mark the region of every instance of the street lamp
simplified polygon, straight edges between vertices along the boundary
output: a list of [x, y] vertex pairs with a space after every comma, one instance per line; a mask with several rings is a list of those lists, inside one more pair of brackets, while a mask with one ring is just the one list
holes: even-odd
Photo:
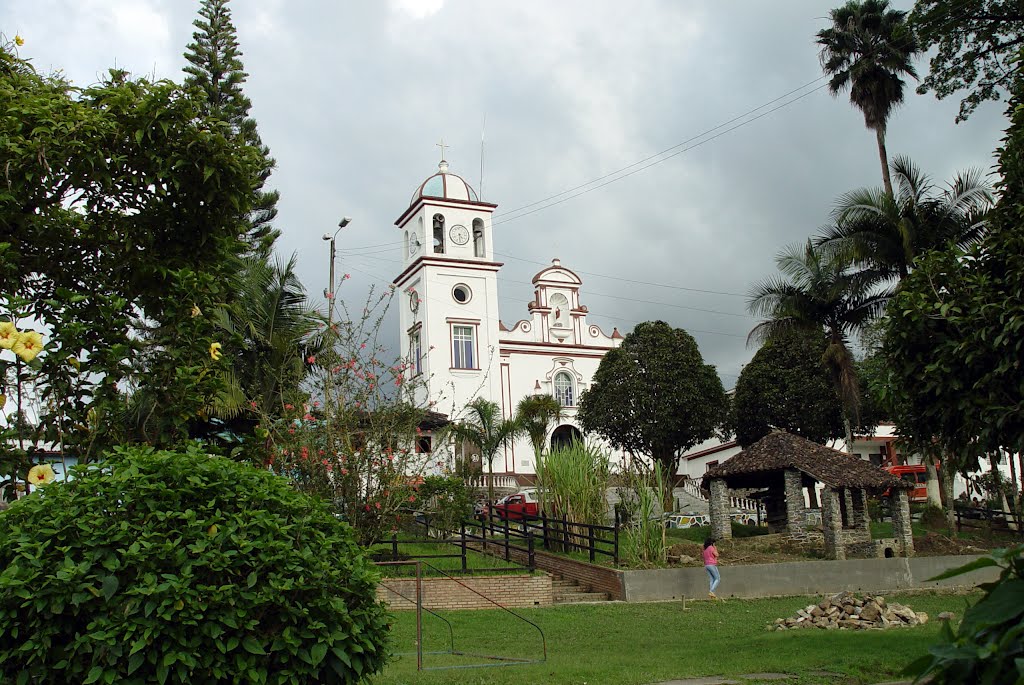
[[[333, 317], [335, 294], [335, 276], [336, 238], [339, 232], [351, 222], [351, 218], [346, 216], [339, 222], [337, 230], [332, 234], [323, 234], [322, 239], [330, 242], [329, 287], [323, 291], [328, 302], [327, 339], [330, 341], [332, 352], [334, 342], [332, 337], [333, 329]], [[324, 406], [325, 424], [329, 432], [329, 420], [330, 400], [332, 392], [332, 371], [328, 367], [326, 376]]]

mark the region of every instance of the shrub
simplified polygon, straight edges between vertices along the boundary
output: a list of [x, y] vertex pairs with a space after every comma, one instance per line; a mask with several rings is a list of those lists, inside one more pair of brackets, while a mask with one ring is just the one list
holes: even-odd
[[570, 445], [554, 449], [537, 463], [537, 486], [542, 509], [552, 516], [563, 516], [571, 521], [596, 525], [607, 524], [608, 510], [606, 495], [611, 475], [610, 458], [606, 451], [595, 445], [573, 440]]
[[1013, 548], [994, 551], [991, 557], [983, 557], [963, 566], [946, 572], [929, 580], [941, 580], [984, 567], [1001, 566], [1002, 571], [997, 582], [980, 585], [985, 594], [979, 601], [965, 611], [963, 619], [955, 633], [948, 622], [943, 625], [940, 635], [940, 642], [929, 649], [930, 654], [919, 659], [910, 665], [906, 671], [937, 685], [967, 683], [983, 685], [999, 685], [1003, 683], [1018, 683], [1024, 680], [1024, 544]]
[[295, 491], [279, 476], [189, 448], [183, 453], [119, 449], [102, 464], [78, 467], [71, 482], [51, 484], [0, 514], [0, 660], [0, 683], [241, 683], [353, 683], [383, 667], [388, 626], [384, 609], [375, 600], [375, 571], [361, 555], [348, 525], [337, 520], [318, 502]]
[[442, 476], [434, 475], [425, 477], [423, 482], [417, 489], [415, 497], [417, 507], [426, 513], [430, 526], [441, 531], [455, 531], [459, 529], [460, 524], [472, 516], [473, 506], [466, 483], [457, 476]]
[[946, 517], [945, 513], [941, 507], [932, 504], [925, 507], [921, 512], [920, 519], [920, 523], [925, 529], [933, 531], [944, 530], [948, 528]]

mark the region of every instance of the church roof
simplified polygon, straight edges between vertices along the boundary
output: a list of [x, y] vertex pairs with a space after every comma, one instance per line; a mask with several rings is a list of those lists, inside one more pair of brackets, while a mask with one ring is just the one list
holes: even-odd
[[532, 280], [532, 284], [537, 284], [541, 281], [553, 282], [573, 286], [578, 286], [582, 284], [582, 281], [578, 275], [569, 269], [563, 266], [558, 258], [554, 258], [550, 266], [543, 269], [534, 276]]
[[906, 489], [913, 486], [872, 464], [850, 454], [829, 448], [784, 431], [774, 431], [726, 461], [708, 470], [703, 479], [705, 487], [711, 479], [734, 477], [792, 469], [797, 469], [829, 487], [848, 487], [884, 490], [892, 487]]
[[460, 201], [479, 202], [476, 191], [461, 177], [448, 171], [448, 163], [443, 160], [439, 164], [439, 171], [426, 179], [417, 187], [410, 201], [410, 205], [415, 204], [418, 199], [425, 197]]

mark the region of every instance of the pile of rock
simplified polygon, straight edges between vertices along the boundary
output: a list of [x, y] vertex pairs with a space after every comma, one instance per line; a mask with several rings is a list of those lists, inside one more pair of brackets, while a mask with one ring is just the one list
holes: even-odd
[[923, 612], [915, 612], [908, 607], [894, 602], [887, 602], [885, 598], [880, 596], [869, 596], [859, 597], [849, 592], [842, 592], [799, 610], [793, 617], [776, 619], [773, 624], [768, 626], [770, 630], [784, 630], [802, 628], [841, 629], [882, 629], [923, 624], [928, 621], [928, 615]]

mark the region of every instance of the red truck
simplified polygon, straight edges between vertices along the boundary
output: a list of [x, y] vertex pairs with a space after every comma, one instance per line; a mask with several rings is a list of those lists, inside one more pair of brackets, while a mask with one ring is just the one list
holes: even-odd
[[914, 489], [908, 493], [910, 502], [916, 502], [920, 503], [927, 502], [928, 498], [926, 483], [926, 467], [923, 463], [914, 465], [900, 465], [885, 467], [885, 470], [897, 477], [914, 485]]
[[504, 497], [498, 500], [489, 510], [502, 519], [519, 520], [535, 518], [539, 516], [539, 505], [535, 491], [525, 490]]

